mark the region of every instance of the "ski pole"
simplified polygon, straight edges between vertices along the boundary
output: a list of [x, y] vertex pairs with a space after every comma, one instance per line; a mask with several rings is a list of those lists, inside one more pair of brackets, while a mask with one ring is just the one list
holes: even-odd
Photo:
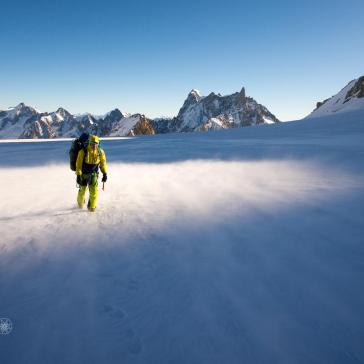
[[102, 189], [104, 192], [104, 188], [105, 182], [103, 182]]

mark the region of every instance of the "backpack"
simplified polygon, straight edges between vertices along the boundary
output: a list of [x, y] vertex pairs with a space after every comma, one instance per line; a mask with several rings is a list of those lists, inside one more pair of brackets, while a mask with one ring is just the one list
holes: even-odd
[[76, 164], [78, 153], [82, 148], [86, 153], [86, 151], [87, 143], [89, 138], [89, 134], [85, 133], [82, 133], [80, 137], [76, 139], [72, 142], [71, 147], [69, 151], [70, 163], [70, 168], [72, 171], [76, 171]]

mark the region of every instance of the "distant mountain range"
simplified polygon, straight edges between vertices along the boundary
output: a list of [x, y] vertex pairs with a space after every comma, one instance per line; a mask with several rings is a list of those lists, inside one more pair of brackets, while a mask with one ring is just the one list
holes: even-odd
[[[87, 113], [80, 115], [73, 115], [63, 108], [59, 108], [53, 112], [42, 112], [23, 103], [4, 111], [0, 111], [0, 138], [4, 139], [19, 138], [44, 138], [77, 137], [83, 132], [92, 133], [103, 137], [130, 136], [161, 133], [205, 131], [243, 127], [253, 125], [279, 123], [278, 119], [265, 107], [246, 95], [244, 87], [240, 92], [224, 96], [212, 92], [207, 96], [202, 96], [196, 89], [190, 92], [175, 118], [160, 118], [152, 119], [142, 114], [133, 114], [123, 113], [119, 109], [115, 109], [102, 116]], [[360, 109], [364, 109], [364, 76], [349, 82], [340, 92], [328, 99], [317, 103], [316, 108], [307, 118], [319, 117], [327, 115]]]
[[362, 76], [357, 79], [351, 81], [340, 91], [335, 95], [330, 98], [323, 101], [317, 103], [316, 108], [313, 112], [308, 115], [307, 118], [319, 117], [333, 114], [357, 110], [360, 109], [364, 109], [364, 76]]
[[23, 103], [4, 111], [0, 111], [0, 138], [41, 138], [78, 137], [82, 132], [86, 132], [109, 137], [176, 132], [184, 132], [203, 131], [233, 128], [266, 123], [275, 123], [280, 122], [267, 108], [259, 104], [252, 98], [245, 95], [245, 89], [231, 95], [223, 96], [212, 92], [204, 98], [197, 90], [191, 90], [177, 116], [173, 118], [163, 118], [151, 119], [142, 114], [133, 114], [123, 113], [119, 109], [115, 109], [104, 115], [98, 116], [88, 113], [80, 115], [73, 115], [63, 108], [59, 108], [53, 112], [42, 112]]

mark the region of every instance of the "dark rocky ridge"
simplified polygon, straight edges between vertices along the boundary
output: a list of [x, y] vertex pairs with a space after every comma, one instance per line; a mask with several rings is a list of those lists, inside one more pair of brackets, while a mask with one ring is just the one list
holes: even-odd
[[364, 97], [364, 76], [361, 76], [357, 81], [351, 90], [348, 91], [346, 95], [346, 99], [345, 101], [352, 97], [356, 96], [356, 97], [360, 98]]

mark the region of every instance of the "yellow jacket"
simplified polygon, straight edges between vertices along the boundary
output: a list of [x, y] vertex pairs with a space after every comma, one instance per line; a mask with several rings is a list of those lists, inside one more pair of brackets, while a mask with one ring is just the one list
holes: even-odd
[[104, 151], [100, 147], [100, 151], [98, 148], [93, 149], [89, 144], [87, 147], [87, 151], [86, 156], [83, 148], [79, 151], [76, 163], [76, 174], [81, 175], [84, 173], [90, 173], [95, 169], [97, 170], [96, 166], [99, 165], [102, 173], [105, 174], [107, 173], [107, 168], [106, 159]]

